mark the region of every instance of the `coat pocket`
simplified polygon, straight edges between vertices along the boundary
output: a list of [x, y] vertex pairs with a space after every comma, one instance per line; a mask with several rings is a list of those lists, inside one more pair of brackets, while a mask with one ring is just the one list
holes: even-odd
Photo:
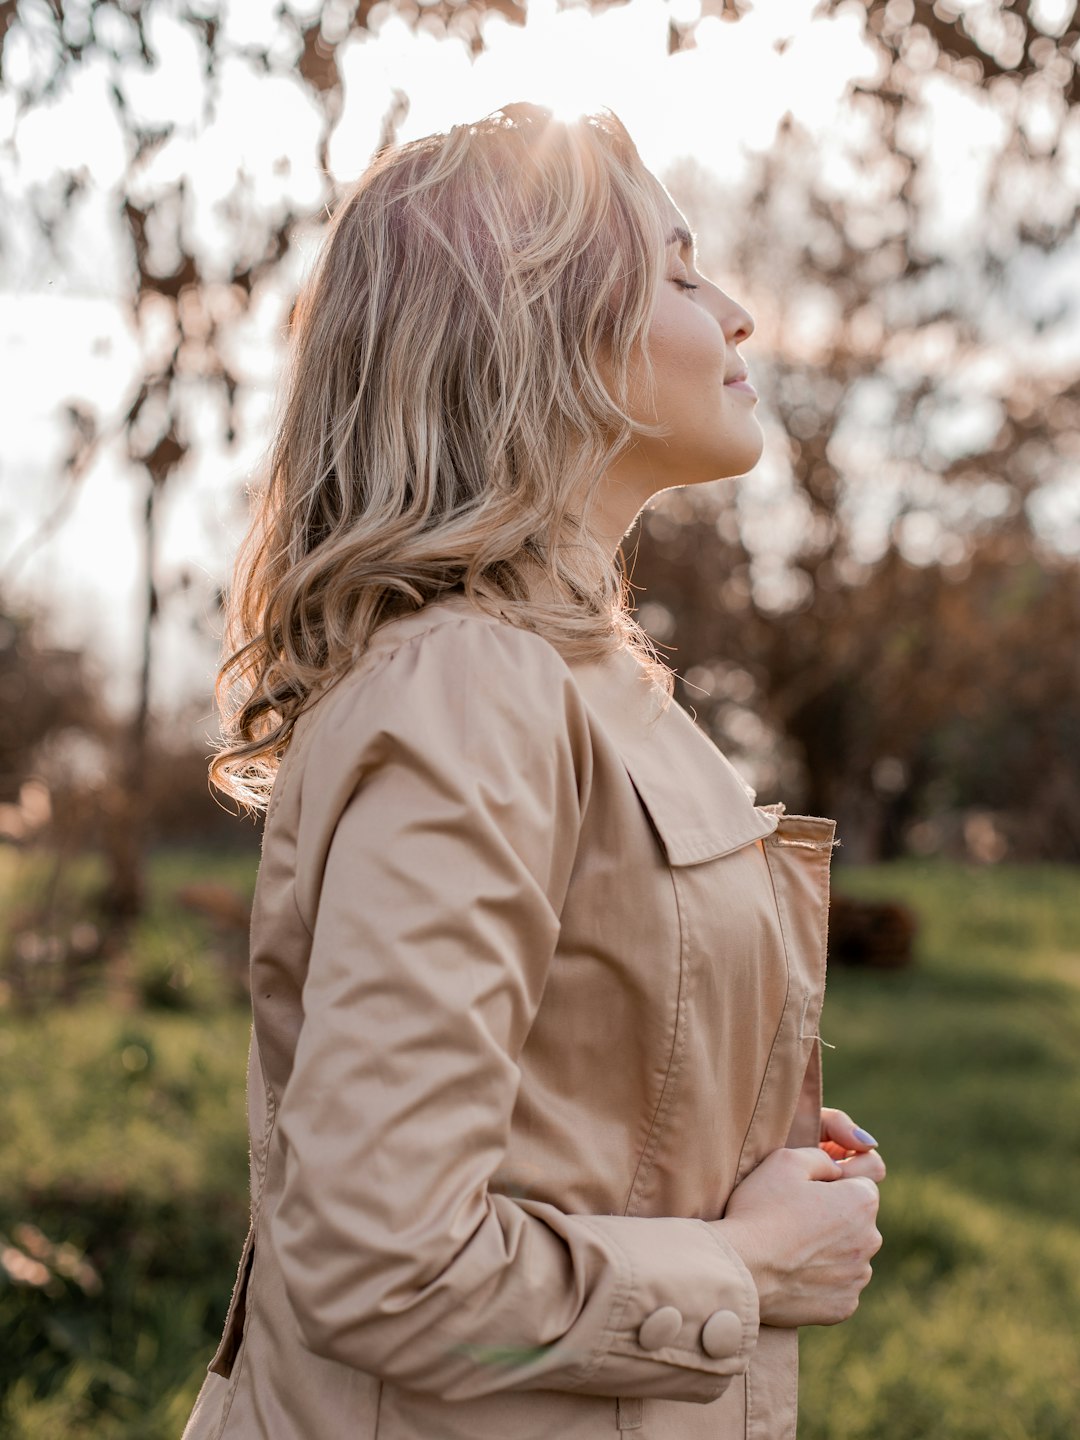
[[243, 1339], [248, 1286], [254, 1259], [255, 1239], [255, 1223], [252, 1219], [244, 1245], [220, 1343], [207, 1371], [229, 1379]]

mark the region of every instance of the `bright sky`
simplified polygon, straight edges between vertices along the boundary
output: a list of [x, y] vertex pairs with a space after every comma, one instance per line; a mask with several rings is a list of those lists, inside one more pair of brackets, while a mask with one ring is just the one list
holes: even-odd
[[[356, 34], [339, 52], [345, 103], [328, 150], [331, 172], [342, 183], [360, 174], [376, 146], [383, 117], [399, 91], [411, 101], [398, 137], [405, 141], [527, 97], [569, 112], [605, 102], [624, 120], [648, 165], [662, 177], [687, 156], [726, 185], [736, 186], [749, 153], [768, 148], [785, 113], [818, 142], [827, 175], [839, 194], [859, 186], [858, 151], [872, 142], [844, 101], [852, 82], [874, 75], [874, 54], [863, 38], [864, 6], [852, 2], [830, 19], [812, 18], [816, 0], [767, 0], [736, 24], [702, 18], [694, 51], [667, 55], [668, 21], [696, 18], [697, 0], [635, 0], [594, 15], [584, 8], [558, 9], [553, 0], [530, 0], [524, 28], [492, 12], [484, 18], [485, 52], [473, 62], [464, 43], [411, 30], [385, 2], [372, 11], [370, 32]], [[113, 212], [125, 154], [109, 91], [116, 67], [97, 57], [73, 69], [56, 99], [16, 122], [12, 90], [43, 62], [42, 43], [30, 27], [10, 30], [3, 58], [9, 89], [0, 96], [0, 192], [8, 196], [0, 287], [0, 349], [10, 381], [0, 388], [0, 575], [57, 500], [67, 433], [62, 408], [75, 400], [97, 414], [104, 429], [118, 428], [148, 350], [163, 342], [160, 333], [133, 334], [119, 302], [127, 263]], [[320, 116], [309, 91], [288, 68], [296, 58], [295, 33], [277, 17], [278, 0], [222, 0], [219, 12], [226, 46], [271, 42], [285, 74], [261, 75], [242, 57], [222, 61], [212, 120], [200, 118], [206, 88], [200, 55], [189, 29], [162, 2], [153, 8], [149, 39], [159, 61], [150, 75], [125, 66], [121, 79], [128, 102], [144, 124], [178, 123], [178, 133], [155, 154], [141, 176], [146, 193], [181, 173], [189, 178], [185, 217], [211, 276], [231, 197], [248, 192], [265, 209], [316, 210], [325, 193], [315, 162]], [[214, 585], [223, 579], [244, 523], [243, 481], [255, 471], [267, 440], [286, 304], [318, 240], [312, 227], [235, 337], [230, 361], [251, 386], [240, 447], [227, 452], [217, 439], [221, 417], [208, 402], [196, 410], [204, 440], [196, 459], [170, 481], [162, 519], [166, 574], [189, 570], [195, 580], [184, 602], [167, 609], [157, 696], [163, 706], [208, 688], [217, 655], [192, 639], [193, 616], [208, 614]], [[138, 514], [143, 492], [112, 444], [82, 480], [73, 510], [53, 537], [20, 564], [14, 589], [49, 601], [61, 639], [91, 646], [114, 667], [118, 702], [130, 695], [138, 628]], [[927, 85], [920, 141], [933, 155], [929, 245], [962, 248], [986, 222], [982, 200], [1005, 130], [989, 99], [937, 78]], [[49, 258], [19, 198], [80, 167], [92, 183], [74, 203], [60, 266]], [[959, 445], [977, 445], [998, 423], [985, 372], [971, 401], [958, 406]], [[1049, 297], [1080, 293], [1080, 246], [1073, 246], [1031, 275]], [[762, 503], [773, 511], [780, 466], [767, 452], [755, 477]], [[134, 45], [129, 21], [115, 7], [100, 7], [96, 24], [111, 24], [120, 48]], [[1032, 102], [1022, 123], [1035, 146], [1054, 117]], [[1080, 358], [1079, 336], [1071, 354], [1043, 352], [1040, 363], [1058, 366]], [[1071, 129], [1072, 171], [1080, 190], [1080, 130]], [[1057, 6], [1067, 22], [1075, 0], [1043, 0], [1044, 11]], [[64, 12], [77, 32], [81, 10], [70, 2]], [[990, 391], [1003, 380], [989, 352]], [[808, 332], [822, 322], [808, 312]]]

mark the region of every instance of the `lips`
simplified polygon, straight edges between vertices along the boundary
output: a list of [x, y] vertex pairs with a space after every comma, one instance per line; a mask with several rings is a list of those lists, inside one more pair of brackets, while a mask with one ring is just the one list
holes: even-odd
[[733, 373], [726, 378], [724, 383], [727, 384], [735, 383], [739, 381], [745, 381], [748, 377], [748, 369], [743, 369]]

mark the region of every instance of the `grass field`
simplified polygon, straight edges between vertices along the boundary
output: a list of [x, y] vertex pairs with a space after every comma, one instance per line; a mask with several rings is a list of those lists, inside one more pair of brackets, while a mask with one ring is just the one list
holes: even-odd
[[[879, 1223], [886, 1240], [858, 1314], [844, 1326], [803, 1332], [801, 1440], [1077, 1440], [1080, 1420], [1080, 874], [1064, 867], [981, 869], [908, 863], [834, 872], [837, 891], [907, 900], [922, 917], [917, 968], [892, 975], [833, 970], [825, 1012], [827, 1098], [876, 1134], [889, 1167]], [[0, 1010], [0, 1435], [12, 1440], [176, 1440], [219, 1333], [247, 1218], [243, 1085], [249, 1018], [217, 971], [217, 938], [203, 923], [169, 903], [175, 886], [201, 872], [223, 878], [222, 862], [174, 855], [158, 858], [152, 911], [137, 935], [135, 964], [148, 1005], [119, 1010], [98, 995], [30, 1016]], [[9, 915], [25, 876], [13, 861], [0, 871], [0, 897]], [[249, 885], [250, 863], [235, 860], [225, 878]]]
[[836, 872], [835, 886], [854, 896], [891, 896], [911, 903], [924, 920], [917, 969], [892, 975], [833, 973], [828, 986], [823, 1036], [838, 1048], [826, 1052], [826, 1095], [875, 1133], [890, 1170], [883, 1189], [880, 1226], [885, 1242], [857, 1315], [847, 1326], [806, 1331], [802, 1341], [802, 1440], [1077, 1440], [1080, 1425], [1080, 873], [1065, 867], [979, 869], [905, 864], [886, 868]]

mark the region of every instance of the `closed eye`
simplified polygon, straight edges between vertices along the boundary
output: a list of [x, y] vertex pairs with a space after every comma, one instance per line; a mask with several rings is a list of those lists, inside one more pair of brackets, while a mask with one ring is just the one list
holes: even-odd
[[697, 284], [688, 282], [676, 277], [672, 277], [675, 283], [685, 290], [695, 290], [700, 287]]

